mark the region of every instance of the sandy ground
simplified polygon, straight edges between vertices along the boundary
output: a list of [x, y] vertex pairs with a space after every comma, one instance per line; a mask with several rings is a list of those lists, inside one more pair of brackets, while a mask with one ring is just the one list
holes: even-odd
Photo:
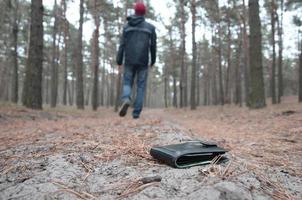
[[[285, 103], [278, 106], [270, 106], [266, 109], [253, 111], [243, 108], [237, 108], [232, 106], [200, 108], [196, 111], [167, 109], [153, 110], [146, 110], [140, 120], [133, 120], [129, 117], [122, 119], [118, 117], [111, 110], [101, 109], [96, 113], [88, 111], [81, 112], [63, 108], [56, 111], [32, 111], [7, 105], [0, 106], [0, 199], [150, 199], [302, 199], [302, 106], [294, 103]], [[229, 161], [224, 164], [195, 167], [188, 169], [175, 169], [159, 163], [149, 155], [149, 151], [152, 146], [169, 144], [196, 139], [215, 141], [221, 146], [229, 150], [227, 156]], [[142, 178], [156, 176], [162, 178], [160, 182], [143, 183]]]

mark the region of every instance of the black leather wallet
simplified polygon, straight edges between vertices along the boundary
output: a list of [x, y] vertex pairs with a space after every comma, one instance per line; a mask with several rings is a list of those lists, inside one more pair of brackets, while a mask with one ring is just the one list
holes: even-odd
[[191, 141], [185, 143], [170, 145], [159, 147], [153, 147], [150, 152], [151, 156], [156, 159], [166, 164], [176, 168], [186, 168], [201, 165], [210, 164], [213, 159], [217, 156], [221, 155], [227, 152], [225, 149], [219, 147], [213, 143], [209, 143], [201, 141]]

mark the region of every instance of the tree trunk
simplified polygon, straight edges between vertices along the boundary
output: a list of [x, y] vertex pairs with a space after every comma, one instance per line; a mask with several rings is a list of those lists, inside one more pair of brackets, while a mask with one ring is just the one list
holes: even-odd
[[[197, 107], [200, 106], [200, 98], [201, 92], [200, 94], [201, 86], [202, 83], [199, 75], [200, 73], [198, 69], [198, 66], [197, 68], [197, 72], [196, 85], [197, 83], [196, 88], [196, 105]], [[201, 65], [196, 65], [199, 66]]]
[[5, 88], [5, 92], [4, 101], [8, 102], [9, 100], [9, 94], [10, 84], [9, 84], [11, 80], [11, 76], [9, 72], [7, 79], [7, 83]]
[[164, 67], [164, 100], [165, 108], [168, 108], [168, 71], [167, 67], [168, 69], [168, 65], [167, 63]]
[[[76, 42], [74, 45], [74, 43], [70, 43], [70, 45], [72, 44], [71, 49], [72, 52], [71, 53], [72, 68], [71, 69], [71, 84], [70, 88], [71, 92], [71, 99], [69, 101], [70, 105], [73, 106], [75, 102], [76, 91], [76, 77], [77, 71], [76, 73], [77, 67], [77, 62], [78, 58], [77, 57], [77, 53], [78, 49], [76, 49]], [[69, 38], [71, 38], [70, 34], [69, 33]]]
[[302, 40], [301, 38], [300, 45], [300, 49], [299, 64], [299, 101], [301, 104], [302, 100]]
[[[92, 107], [94, 111], [96, 111], [99, 105], [98, 96], [99, 75], [99, 34], [100, 20], [98, 15], [96, 13], [94, 17], [95, 25], [95, 30], [93, 36], [93, 54], [92, 52], [93, 57], [92, 59], [94, 74], [93, 84], [92, 99]], [[97, 1], [96, 0], [94, 2], [95, 7], [97, 3]], [[97, 12], [96, 10], [95, 12]]]
[[273, 51], [272, 54], [272, 63], [271, 80], [271, 88], [272, 104], [276, 104], [277, 103], [276, 98], [276, 86], [275, 82], [276, 78], [276, 59], [275, 42], [275, 16], [276, 18], [275, 11], [275, 2], [276, 1], [272, 0], [271, 5], [271, 24], [272, 42]]
[[180, 26], [181, 44], [181, 71], [180, 78], [181, 76], [180, 83], [180, 107], [187, 107], [187, 68], [185, 65], [186, 44], [186, 37], [185, 22], [186, 24], [185, 15], [185, 4], [184, 0], [179, 0], [180, 6]]
[[23, 103], [26, 107], [34, 109], [42, 109], [42, 76], [43, 54], [43, 9], [42, 0], [31, 0], [31, 20], [30, 33], [29, 52], [27, 64], [26, 68], [26, 72], [24, 86], [24, 90], [23, 95], [24, 93]]
[[218, 98], [217, 83], [216, 71], [216, 66], [214, 65], [215, 68], [212, 73], [212, 77], [211, 78], [213, 83], [212, 84], [212, 105], [218, 105]]
[[50, 67], [48, 63], [46, 66], [46, 72], [44, 73], [45, 75], [44, 79], [45, 83], [45, 89], [44, 87], [45, 92], [45, 96], [44, 103], [46, 103], [48, 105], [50, 100], [49, 99], [49, 81], [50, 71]]
[[204, 89], [204, 94], [203, 105], [205, 106], [209, 105], [209, 92], [210, 94], [209, 90], [210, 92], [209, 76], [209, 70], [207, 64], [206, 66], [205, 64], [203, 73]]
[[[76, 62], [73, 66], [72, 78], [71, 83], [71, 97], [70, 101], [71, 105], [70, 103], [71, 106], [74, 105], [75, 93], [76, 83], [76, 79], [75, 81], [76, 77]], [[75, 59], [74, 57], [73, 59]]]
[[77, 95], [75, 96], [77, 97], [76, 100], [77, 108], [80, 109], [84, 109], [84, 101], [83, 82], [83, 63], [82, 44], [83, 25], [84, 6], [84, 0], [80, 0], [80, 17], [78, 34], [77, 53], [77, 70], [76, 76], [77, 74], [77, 79], [76, 86], [77, 84], [76, 91]]
[[220, 104], [223, 105], [224, 105], [224, 94], [223, 83], [222, 60], [222, 31], [220, 18], [220, 14], [219, 1], [218, 2], [217, 7], [219, 19], [218, 26], [218, 57], [219, 75], [219, 96]]
[[18, 34], [19, 30], [18, 25], [18, 0], [15, 0], [14, 2], [15, 4], [13, 9], [12, 26], [12, 42], [11, 47], [12, 47], [11, 51], [11, 55], [12, 73], [11, 94], [11, 101], [14, 103], [18, 103], [18, 92], [19, 88], [18, 79]]
[[67, 55], [68, 47], [68, 41], [67, 39], [69, 26], [68, 28], [68, 22], [66, 17], [66, 13], [67, 9], [66, 0], [63, 0], [62, 2], [63, 6], [63, 10], [64, 26], [64, 56], [63, 54], [64, 60], [64, 64], [63, 87], [63, 105], [67, 105], [67, 94], [68, 76], [68, 59]]
[[199, 106], [200, 106], [200, 99], [201, 91], [200, 91], [202, 86], [200, 85], [202, 85], [202, 81], [200, 76], [201, 72], [201, 52], [199, 49], [197, 52], [197, 65], [196, 80], [197, 85], [196, 88], [197, 97], [196, 100], [196, 105]]
[[197, 48], [195, 35], [196, 25], [196, 0], [192, 0], [191, 4], [192, 22], [192, 52], [193, 56], [192, 61], [192, 66], [191, 85], [191, 110], [195, 110], [196, 108], [196, 79], [197, 57]]
[[262, 108], [266, 106], [265, 98], [264, 83], [263, 71], [262, 60], [262, 51], [261, 24], [259, 14], [259, 5], [258, 0], [249, 0], [249, 13], [250, 35], [250, 48], [249, 52], [250, 54], [250, 58], [254, 59], [250, 59], [251, 77], [251, 86], [250, 105], [248, 105], [252, 108]]
[[[242, 49], [242, 40], [240, 39], [238, 39], [238, 45], [236, 55], [236, 60], [235, 77], [235, 104], [240, 106], [241, 108], [242, 104], [242, 92], [241, 81], [242, 83], [241, 76], [241, 72], [242, 66], [241, 68], [241, 63], [242, 53], [241, 55]], [[242, 29], [241, 32], [238, 36], [238, 38], [241, 38], [241, 35], [243, 35]]]
[[177, 83], [176, 76], [174, 73], [173, 78], [173, 107], [176, 108], [178, 107], [177, 98], [177, 94], [178, 96], [177, 91]]
[[58, 27], [57, 6], [57, 0], [55, 0], [53, 11], [54, 22], [52, 38], [53, 38], [52, 47], [52, 51], [51, 70], [51, 93], [50, 97], [51, 97], [50, 105], [52, 108], [56, 107], [57, 101], [57, 95], [58, 91], [57, 84], [57, 55], [56, 57], [57, 51], [56, 53], [57, 47], [57, 42], [56, 44], [57, 38]]
[[7, 74], [7, 67], [4, 66], [0, 71], [0, 100], [3, 100], [4, 99], [4, 95], [7, 82], [7, 80], [6, 80], [8, 75]]
[[[100, 100], [101, 106], [104, 106], [105, 104], [105, 83], [106, 85], [105, 76], [105, 71], [106, 73], [105, 64], [105, 59], [103, 59], [102, 75], [101, 90], [101, 102]], [[105, 55], [105, 51], [104, 50], [103, 55]]]
[[229, 13], [231, 11], [228, 11], [227, 21], [228, 27], [228, 41], [227, 58], [227, 71], [226, 75], [225, 90], [225, 101], [227, 104], [231, 103], [230, 86], [230, 78], [231, 64], [232, 49], [231, 44], [232, 46], [231, 39], [232, 41], [231, 34], [231, 23]]
[[176, 108], [177, 108], [177, 93], [176, 78], [177, 72], [176, 74], [176, 69], [174, 68], [175, 64], [175, 57], [174, 59], [175, 54], [173, 41], [172, 26], [167, 26], [169, 27], [165, 27], [168, 29], [169, 39], [169, 59], [167, 59], [168, 61], [166, 68], [166, 86], [165, 86], [169, 91], [166, 92], [169, 94], [166, 94], [166, 100], [168, 97], [170, 101], [170, 83], [169, 78], [170, 74], [171, 74], [173, 81], [173, 89], [172, 106]]
[[67, 82], [67, 88], [68, 98], [68, 102], [70, 106], [74, 104], [73, 103], [72, 100], [73, 102], [72, 91], [72, 86], [71, 85], [72, 83]]
[[216, 76], [217, 70], [217, 60], [215, 58], [216, 53], [214, 49], [215, 49], [214, 42], [214, 35], [213, 26], [212, 29], [212, 44], [211, 59], [209, 69], [209, 79], [211, 83], [210, 85], [211, 87], [211, 101], [212, 105], [217, 105], [218, 103], [217, 80]]
[[122, 88], [122, 73], [119, 69], [118, 74], [118, 75], [116, 83], [116, 95], [115, 108], [115, 112], [119, 111], [118, 110], [118, 106], [119, 108], [121, 94]]
[[283, 95], [283, 15], [284, 9], [283, 11], [284, 6], [284, 2], [285, 1], [281, 0], [280, 5], [281, 12], [281, 16], [277, 18], [278, 20], [278, 33], [279, 39], [278, 46], [279, 44], [278, 67], [278, 90], [277, 103], [281, 103], [281, 99]]
[[244, 52], [243, 63], [244, 81], [244, 86], [245, 102], [246, 106], [249, 106], [250, 88], [250, 69], [249, 62], [250, 64], [249, 51], [249, 44], [247, 30], [247, 12], [245, 4], [245, 0], [243, 0], [243, 14], [242, 18], [243, 26], [243, 54]]
[[111, 72], [110, 77], [111, 81], [109, 82], [111, 82], [110, 89], [110, 106], [113, 106], [111, 107], [115, 106], [115, 102], [116, 98], [114, 98], [115, 96], [115, 83], [116, 81], [114, 71], [114, 67], [113, 63], [110, 63], [111, 67]]
[[85, 100], [85, 105], [88, 106], [89, 105], [90, 97], [91, 96], [93, 96], [89, 93], [91, 93], [91, 86], [94, 86], [91, 84], [91, 80], [88, 79], [88, 83], [86, 85], [85, 89], [86, 93], [86, 97], [84, 98]]
[[[13, 11], [12, 5], [10, 0], [6, 0], [1, 3], [3, 6], [3, 11], [2, 16], [4, 16], [0, 18], [1, 24], [1, 28], [3, 27], [0, 32], [1, 34], [0, 33], [1, 50], [3, 50], [3, 54], [0, 57], [0, 101], [2, 100], [6, 101], [8, 94], [7, 87], [9, 87], [9, 83], [10, 83], [9, 77], [11, 73], [10, 67], [12, 61], [10, 59], [12, 55], [11, 54], [11, 47], [10, 40], [11, 34], [6, 34], [11, 31], [8, 29], [11, 29], [11, 19], [10, 21], [11, 16], [10, 16]], [[2, 32], [4, 33], [2, 36]]]
[[147, 87], [147, 92], [145, 93], [146, 105], [145, 103], [146, 107], [147, 107], [151, 108], [152, 106], [153, 86], [153, 71], [150, 71], [149, 80], [148, 78], [146, 89]]

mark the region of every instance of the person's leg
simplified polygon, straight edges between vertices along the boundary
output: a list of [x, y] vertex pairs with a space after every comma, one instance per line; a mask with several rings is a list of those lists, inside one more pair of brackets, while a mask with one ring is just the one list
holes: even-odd
[[141, 112], [143, 107], [144, 100], [146, 87], [148, 74], [148, 67], [139, 67], [137, 70], [137, 91], [135, 103], [134, 102], [133, 118], [139, 118]]
[[133, 69], [133, 66], [126, 66], [124, 67], [123, 80], [123, 90], [121, 99], [122, 101], [122, 105], [120, 109], [119, 114], [121, 117], [125, 116], [127, 113], [128, 107], [130, 106], [131, 98], [131, 94], [134, 78], [135, 73]]

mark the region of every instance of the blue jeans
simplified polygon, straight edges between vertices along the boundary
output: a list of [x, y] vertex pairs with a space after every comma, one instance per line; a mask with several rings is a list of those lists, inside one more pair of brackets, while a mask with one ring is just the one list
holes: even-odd
[[146, 87], [148, 74], [148, 67], [146, 66], [139, 66], [127, 65], [124, 67], [123, 86], [122, 101], [130, 101], [131, 99], [131, 94], [134, 81], [136, 75], [137, 81], [137, 91], [136, 98], [134, 104], [133, 117], [139, 117], [143, 107], [145, 94]]

